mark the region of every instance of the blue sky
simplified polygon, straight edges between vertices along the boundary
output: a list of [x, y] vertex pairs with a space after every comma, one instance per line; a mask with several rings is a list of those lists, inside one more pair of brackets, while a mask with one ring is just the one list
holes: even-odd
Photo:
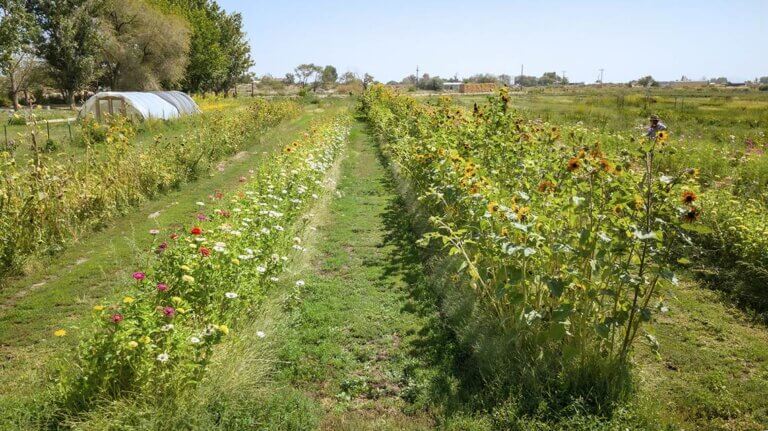
[[481, 72], [517, 75], [523, 63], [527, 74], [539, 75], [548, 71], [565, 71], [569, 80], [593, 82], [603, 67], [606, 82], [622, 82], [649, 74], [660, 80], [725, 76], [735, 82], [768, 75], [768, 0], [567, 1], [563, 0], [511, 1], [396, 0], [359, 2], [331, 0], [300, 1], [216, 0], [228, 11], [241, 11], [251, 44], [256, 73], [282, 76], [301, 63], [333, 64], [341, 72], [348, 70], [358, 73], [368, 72], [381, 81], [396, 80], [415, 72], [417, 64], [422, 72], [449, 77], [455, 74], [462, 77]]

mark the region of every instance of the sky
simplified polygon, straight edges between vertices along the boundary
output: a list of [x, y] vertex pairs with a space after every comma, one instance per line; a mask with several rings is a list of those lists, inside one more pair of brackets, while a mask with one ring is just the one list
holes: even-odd
[[379, 81], [399, 80], [417, 71], [445, 77], [466, 77], [476, 73], [519, 75], [522, 64], [525, 74], [538, 76], [549, 71], [564, 72], [571, 82], [594, 82], [603, 68], [605, 82], [625, 82], [648, 74], [659, 80], [727, 76], [733, 83], [768, 75], [768, 0], [739, 0], [723, 1], [701, 0], [634, 1], [560, 0], [518, 1], [484, 0], [471, 1], [432, 0], [357, 1], [323, 0], [306, 1], [216, 0], [228, 12], [241, 12], [251, 45], [255, 74], [282, 77], [300, 63], [332, 64], [342, 72], [370, 73]]

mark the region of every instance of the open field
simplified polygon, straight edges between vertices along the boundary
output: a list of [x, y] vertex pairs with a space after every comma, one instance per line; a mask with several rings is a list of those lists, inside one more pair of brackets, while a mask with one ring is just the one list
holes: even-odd
[[[644, 106], [617, 113], [606, 102], [597, 106], [611, 122], [591, 122], [586, 97], [607, 101], [616, 95], [509, 96], [409, 99], [376, 86], [360, 99], [325, 99], [301, 106], [298, 114], [256, 134], [198, 178], [134, 206], [50, 256], [35, 257], [25, 275], [6, 279], [0, 293], [0, 407], [5, 413], [0, 426], [11, 429], [318, 429], [575, 430], [654, 429], [763, 430], [768, 423], [768, 348], [763, 291], [745, 277], [759, 277], [760, 266], [742, 275], [728, 271], [765, 252], [760, 216], [750, 218], [743, 208], [761, 212], [767, 201], [757, 185], [743, 182], [764, 180], [743, 166], [765, 165], [765, 154], [749, 153], [744, 143], [718, 141], [737, 102], [702, 99], [680, 119], [659, 108], [673, 134], [654, 147], [640, 137]], [[763, 99], [755, 98], [735, 129], [761, 147]], [[200, 101], [205, 111], [246, 117], [248, 98]], [[150, 124], [133, 139], [196, 130], [191, 123]], [[703, 157], [713, 145], [744, 157], [721, 165]], [[650, 177], [642, 162], [654, 150]], [[688, 148], [694, 156], [681, 158], [675, 149]], [[744, 213], [737, 221], [727, 211]]]

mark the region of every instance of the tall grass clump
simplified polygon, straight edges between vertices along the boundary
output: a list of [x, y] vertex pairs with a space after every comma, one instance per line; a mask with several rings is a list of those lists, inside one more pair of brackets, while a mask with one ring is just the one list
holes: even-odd
[[608, 414], [631, 394], [631, 352], [639, 339], [658, 347], [649, 324], [664, 309], [664, 292], [678, 281], [673, 273], [676, 247], [699, 229], [699, 210], [692, 169], [664, 175], [657, 167], [665, 154], [668, 136], [664, 133], [614, 157], [602, 150], [599, 136], [586, 130], [567, 129], [524, 119], [509, 108], [509, 97], [504, 89], [483, 108], [468, 113], [444, 99], [431, 107], [378, 86], [365, 93], [361, 107], [388, 158], [416, 196], [420, 212], [428, 217], [431, 227], [422, 240], [451, 270], [438, 289], [444, 316], [468, 354], [467, 366], [475, 366], [484, 382], [486, 403], [503, 403], [511, 399], [521, 414], [562, 413], [576, 405], [588, 413]]

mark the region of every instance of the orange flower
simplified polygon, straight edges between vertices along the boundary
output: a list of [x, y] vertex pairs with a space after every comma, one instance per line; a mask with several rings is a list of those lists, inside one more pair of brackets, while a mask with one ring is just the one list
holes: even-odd
[[686, 190], [684, 192], [683, 190], [681, 197], [681, 201], [685, 204], [689, 205], [693, 203], [693, 202], [697, 200], [697, 196], [694, 191]]
[[574, 157], [569, 160], [567, 164], [567, 170], [571, 172], [575, 171], [576, 170], [581, 166], [581, 162], [579, 158], [578, 157]]
[[551, 181], [546, 180], [542, 182], [538, 185], [538, 189], [540, 193], [554, 192], [555, 188], [556, 188], [556, 184]]
[[683, 213], [682, 218], [684, 222], [690, 223], [694, 222], [700, 218], [700, 211], [698, 208], [694, 207], [689, 207], [688, 210]]

